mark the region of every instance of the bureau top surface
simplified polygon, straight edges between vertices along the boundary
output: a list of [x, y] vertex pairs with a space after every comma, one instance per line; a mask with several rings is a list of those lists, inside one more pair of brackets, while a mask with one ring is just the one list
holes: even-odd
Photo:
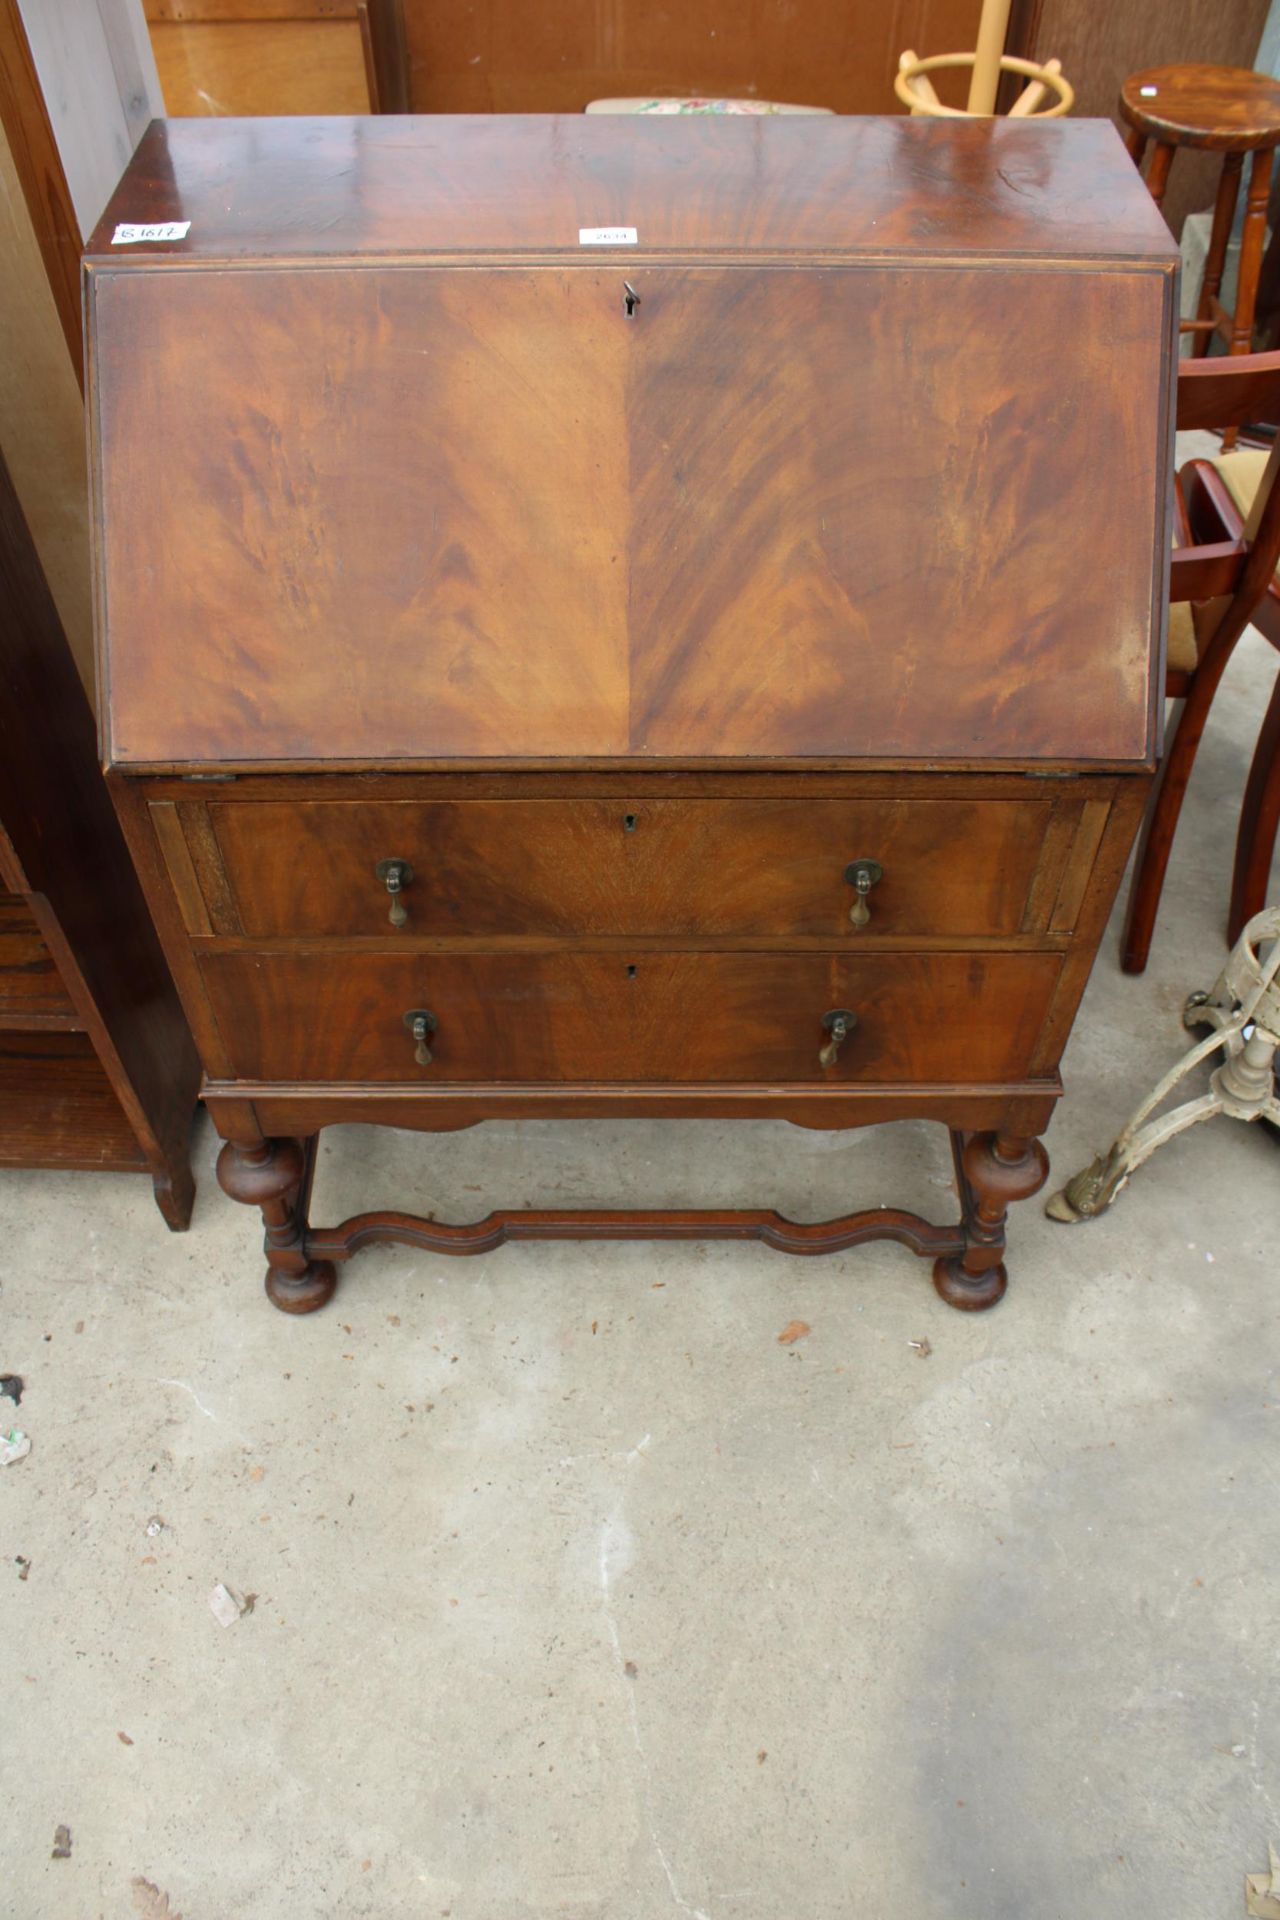
[[[908, 117], [660, 116], [485, 116], [158, 121], [146, 132], [86, 251], [112, 264], [415, 254], [538, 254], [578, 248], [580, 229], [634, 228], [638, 250], [711, 254], [760, 251], [1021, 254], [1169, 260], [1173, 243], [1109, 122], [1061, 120], [1038, 126], [998, 119], [960, 123]], [[191, 222], [181, 241], [114, 243], [117, 226]]]
[[[1158, 704], [1174, 248], [1112, 129], [1099, 123], [585, 117], [174, 122], [150, 129], [91, 246], [87, 289], [101, 703], [110, 762], [154, 769], [491, 763], [1129, 765], [1152, 760]], [[117, 225], [190, 220], [185, 240], [113, 245]], [[578, 245], [579, 228], [635, 228], [636, 245]]]

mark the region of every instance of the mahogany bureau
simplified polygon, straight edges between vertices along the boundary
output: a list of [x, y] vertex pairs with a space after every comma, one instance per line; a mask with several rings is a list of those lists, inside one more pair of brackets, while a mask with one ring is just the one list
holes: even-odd
[[[104, 765], [201, 1051], [226, 1192], [263, 1209], [272, 1301], [300, 1313], [328, 1299], [338, 1263], [374, 1239], [476, 1253], [515, 1237], [737, 1236], [808, 1254], [887, 1236], [930, 1258], [942, 1297], [972, 1310], [1001, 1296], [1006, 1206], [1040, 1187], [1060, 1061], [1159, 751], [1176, 258], [1171, 239], [1109, 124], [855, 119], [401, 118], [173, 123], [151, 127], [87, 250], [86, 271]], [[881, 1207], [814, 1226], [769, 1212], [503, 1212], [455, 1226], [396, 1212], [313, 1226], [308, 1191], [317, 1130], [339, 1121], [454, 1130], [490, 1117], [776, 1117], [823, 1129], [920, 1116], [952, 1130], [961, 1218], [944, 1226]]]

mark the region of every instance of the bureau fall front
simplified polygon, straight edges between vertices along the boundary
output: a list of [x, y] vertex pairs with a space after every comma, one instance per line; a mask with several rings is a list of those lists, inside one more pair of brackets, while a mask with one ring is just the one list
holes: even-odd
[[[1041, 1186], [1059, 1065], [1158, 757], [1176, 253], [1110, 126], [909, 120], [496, 117], [156, 124], [143, 140], [86, 260], [103, 747], [110, 785], [202, 1055], [225, 1190], [264, 1211], [270, 1298], [290, 1312], [322, 1305], [340, 1264], [372, 1239], [476, 1253], [515, 1237], [742, 1237], [809, 1254], [889, 1236], [928, 1258], [944, 1299], [974, 1309], [1001, 1297], [1006, 1207]], [[879, 1206], [816, 1225], [786, 1221], [758, 1194], [738, 1211], [501, 1212], [455, 1226], [400, 1212], [312, 1224], [309, 1180], [318, 1131], [343, 1121], [440, 1131], [499, 1117], [772, 1117], [828, 1129], [917, 1116], [952, 1131], [959, 1217], [941, 1225]], [[122, 222], [182, 236], [115, 244]]]

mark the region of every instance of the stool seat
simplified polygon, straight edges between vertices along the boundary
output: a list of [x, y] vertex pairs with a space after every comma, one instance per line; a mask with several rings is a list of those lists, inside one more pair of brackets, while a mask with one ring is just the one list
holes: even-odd
[[1142, 134], [1171, 145], [1239, 152], [1276, 148], [1280, 143], [1280, 81], [1249, 70], [1198, 64], [1153, 67], [1128, 77], [1120, 90], [1120, 112], [1127, 123]]
[[[1249, 352], [1265, 239], [1274, 150], [1280, 145], [1280, 82], [1250, 70], [1192, 64], [1145, 69], [1127, 78], [1120, 91], [1119, 110], [1128, 127], [1126, 146], [1139, 169], [1149, 140], [1156, 142], [1146, 181], [1155, 204], [1162, 208], [1174, 154], [1181, 147], [1218, 150], [1222, 158], [1209, 246], [1195, 320], [1181, 321], [1181, 331], [1195, 335], [1193, 355], [1204, 356], [1214, 335], [1221, 335], [1231, 355]], [[1241, 240], [1235, 311], [1228, 314], [1219, 297], [1246, 153], [1251, 159]], [[1234, 445], [1235, 427], [1224, 438], [1224, 449]]]

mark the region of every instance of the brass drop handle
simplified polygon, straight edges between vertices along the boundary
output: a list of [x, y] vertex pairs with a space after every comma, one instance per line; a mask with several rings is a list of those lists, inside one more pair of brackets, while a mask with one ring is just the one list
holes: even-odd
[[822, 1026], [830, 1037], [819, 1053], [819, 1063], [825, 1070], [835, 1066], [842, 1045], [857, 1023], [857, 1016], [853, 1011], [846, 1009], [834, 1009], [823, 1015]]
[[856, 888], [856, 897], [849, 911], [850, 922], [857, 929], [869, 924], [871, 914], [867, 896], [872, 888], [879, 883], [883, 876], [883, 868], [879, 862], [868, 858], [859, 858], [846, 867], [844, 875], [845, 882]]
[[431, 1011], [424, 1009], [412, 1009], [403, 1013], [403, 1024], [410, 1029], [415, 1044], [414, 1057], [417, 1064], [424, 1067], [433, 1064], [433, 1054], [429, 1043], [438, 1026], [437, 1018]]
[[407, 924], [408, 916], [402, 897], [403, 890], [413, 879], [413, 867], [404, 859], [392, 858], [379, 861], [375, 869], [376, 877], [384, 884], [391, 901], [388, 918], [392, 926], [398, 929]]

